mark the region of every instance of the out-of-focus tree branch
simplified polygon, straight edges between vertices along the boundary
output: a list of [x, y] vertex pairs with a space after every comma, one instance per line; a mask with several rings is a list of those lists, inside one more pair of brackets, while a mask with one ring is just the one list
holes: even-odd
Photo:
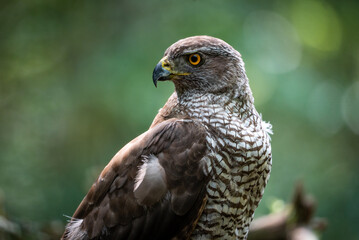
[[319, 239], [317, 234], [323, 231], [326, 227], [327, 223], [325, 219], [313, 217], [316, 208], [316, 204], [314, 200], [311, 196], [305, 194], [302, 185], [298, 184], [296, 188], [292, 203], [284, 210], [280, 212], [267, 215], [254, 220], [251, 225], [248, 240], [314, 240]]

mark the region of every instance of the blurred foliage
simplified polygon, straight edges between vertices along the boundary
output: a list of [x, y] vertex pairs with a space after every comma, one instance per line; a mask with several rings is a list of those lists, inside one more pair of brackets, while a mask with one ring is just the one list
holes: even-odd
[[322, 239], [359, 239], [358, 223], [359, 181], [359, 25], [359, 1], [318, 1], [301, 0], [279, 1], [236, 1], [194, 0], [142, 1], [126, 0], [101, 2], [96, 1], [42, 0], [29, 1], [1, 0], [0, 5], [0, 186], [6, 214], [11, 221], [42, 226], [65, 223], [64, 214], [71, 215], [101, 170], [118, 149], [148, 128], [157, 111], [164, 103], [173, 90], [172, 83], [161, 83], [157, 89], [153, 87], [151, 77], [153, 68], [169, 45], [184, 37], [203, 34], [215, 36], [225, 40], [242, 53], [258, 109], [266, 120], [273, 124], [273, 170], [264, 198], [255, 216], [267, 213], [272, 198], [289, 199], [295, 181], [300, 179], [318, 201], [318, 215], [326, 217], [330, 223]]

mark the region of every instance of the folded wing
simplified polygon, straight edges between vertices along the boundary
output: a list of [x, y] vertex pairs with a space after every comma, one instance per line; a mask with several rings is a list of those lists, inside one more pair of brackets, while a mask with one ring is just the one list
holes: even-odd
[[155, 126], [129, 143], [118, 152], [102, 172], [79, 206], [65, 231], [63, 239], [170, 239], [174, 237], [185, 238], [189, 234], [201, 212], [202, 207], [205, 203], [205, 187], [207, 178], [203, 171], [205, 163], [203, 159], [207, 153], [204, 128], [201, 124], [189, 120], [185, 121], [176, 119], [170, 119]]

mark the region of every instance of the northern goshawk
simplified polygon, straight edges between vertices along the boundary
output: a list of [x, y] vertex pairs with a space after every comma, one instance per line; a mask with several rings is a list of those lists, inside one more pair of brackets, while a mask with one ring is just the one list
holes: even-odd
[[271, 125], [263, 121], [261, 116], [256, 110], [241, 56], [235, 49], [222, 40], [207, 36], [196, 36], [179, 40], [166, 50], [164, 56], [156, 66], [153, 73], [153, 82], [171, 80], [175, 86], [175, 91], [157, 115], [148, 131], [137, 137], [121, 149], [106, 166], [77, 209], [66, 228], [63, 239], [240, 239], [246, 239], [253, 214], [261, 199], [270, 173], [272, 162], [270, 141]]

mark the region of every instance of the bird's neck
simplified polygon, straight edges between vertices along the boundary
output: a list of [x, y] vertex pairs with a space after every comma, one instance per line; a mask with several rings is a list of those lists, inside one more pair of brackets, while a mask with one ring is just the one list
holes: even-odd
[[258, 114], [254, 107], [252, 94], [248, 86], [248, 89], [245, 88], [239, 91], [230, 91], [221, 94], [209, 93], [189, 93], [179, 94], [175, 91], [171, 96], [163, 107], [156, 116], [150, 127], [151, 128], [164, 121], [171, 118], [198, 118], [199, 114], [205, 117], [210, 117], [218, 111], [219, 109], [226, 110], [232, 114], [234, 114], [243, 119], [253, 116], [257, 116]]
[[250, 92], [250, 95], [242, 95], [237, 92], [233, 91], [228, 93], [218, 94], [207, 93], [205, 94], [198, 94], [182, 95], [178, 97], [178, 104], [177, 108], [182, 112], [184, 116], [191, 118], [198, 118], [199, 116], [212, 118], [210, 117], [214, 115], [218, 112], [224, 113], [223, 112], [236, 116], [240, 118], [246, 118], [258, 114], [254, 107], [253, 100]]

